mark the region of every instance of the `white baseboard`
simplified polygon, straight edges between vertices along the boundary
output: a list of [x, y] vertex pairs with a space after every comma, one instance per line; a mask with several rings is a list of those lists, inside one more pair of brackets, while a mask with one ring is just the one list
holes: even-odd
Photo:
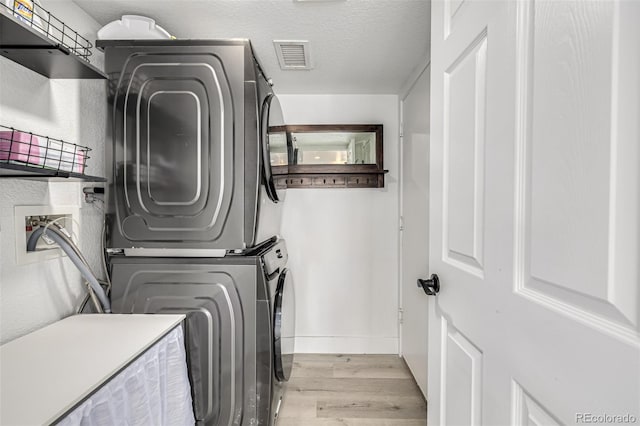
[[398, 337], [322, 337], [296, 337], [295, 342], [295, 353], [327, 353], [350, 354], [398, 354]]

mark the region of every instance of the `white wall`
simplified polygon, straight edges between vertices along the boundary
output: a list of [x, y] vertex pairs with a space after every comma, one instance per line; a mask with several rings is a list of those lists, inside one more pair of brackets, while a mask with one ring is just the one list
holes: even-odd
[[[15, 249], [14, 205], [74, 205], [80, 208], [80, 224], [81, 230], [80, 247], [96, 273], [100, 272], [100, 236], [103, 212], [81, 201], [81, 183], [49, 183], [40, 181], [1, 178], [0, 183], [0, 343], [6, 342], [71, 314], [84, 294], [79, 275], [67, 257], [26, 265], [16, 265]], [[88, 165], [87, 174], [104, 175], [103, 158], [106, 110], [106, 85], [104, 80], [50, 80], [0, 56], [0, 124], [93, 147]], [[53, 13], [90, 40], [94, 40], [99, 25], [71, 1], [51, 1], [46, 5]], [[102, 68], [102, 56], [97, 52], [92, 58], [92, 62]]]
[[279, 95], [286, 122], [290, 124], [384, 124], [384, 167], [390, 171], [385, 177], [385, 189], [288, 189], [284, 205], [282, 235], [286, 239], [290, 257], [289, 266], [294, 276], [296, 296], [296, 352], [325, 353], [398, 353], [398, 149], [398, 97], [394, 95]]

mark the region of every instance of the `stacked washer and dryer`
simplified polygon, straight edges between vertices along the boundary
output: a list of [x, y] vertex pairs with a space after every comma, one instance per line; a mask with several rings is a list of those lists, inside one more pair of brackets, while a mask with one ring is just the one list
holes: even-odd
[[276, 153], [269, 149], [284, 137], [270, 131], [284, 124], [280, 105], [247, 40], [101, 40], [96, 44], [105, 51], [105, 67], [109, 77], [109, 103], [108, 138], [113, 148], [106, 153], [110, 180], [107, 190], [107, 252], [112, 284], [111, 295], [113, 313], [186, 313], [185, 338], [195, 417], [199, 425], [274, 425], [293, 361], [294, 299], [291, 275], [286, 267], [287, 252], [284, 240], [278, 239], [283, 193], [274, 186], [271, 165], [275, 158], [286, 165], [286, 147]]

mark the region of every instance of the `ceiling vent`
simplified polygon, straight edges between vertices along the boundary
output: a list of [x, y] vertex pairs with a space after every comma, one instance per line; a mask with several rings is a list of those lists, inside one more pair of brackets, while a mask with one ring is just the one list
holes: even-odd
[[275, 40], [273, 41], [280, 66], [283, 70], [308, 70], [312, 68], [310, 58], [309, 45], [309, 41], [293, 40]]

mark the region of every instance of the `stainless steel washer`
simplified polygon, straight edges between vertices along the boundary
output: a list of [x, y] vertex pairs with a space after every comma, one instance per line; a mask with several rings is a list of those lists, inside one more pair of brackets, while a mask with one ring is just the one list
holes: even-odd
[[288, 257], [284, 240], [272, 238], [244, 255], [230, 255], [223, 258], [160, 258], [113, 256], [110, 260], [112, 283], [112, 309], [114, 313], [184, 313], [187, 317], [185, 329], [189, 373], [196, 420], [202, 425], [274, 425], [286, 382], [290, 375], [294, 353], [295, 306], [292, 273], [285, 267]]
[[[261, 268], [264, 281], [259, 282], [257, 312], [258, 321], [257, 330], [258, 385], [261, 390], [260, 394], [267, 403], [259, 405], [259, 412], [260, 424], [269, 425], [275, 424], [285, 391], [286, 383], [289, 379], [293, 365], [295, 348], [294, 342], [295, 328], [295, 298], [292, 272], [286, 267], [288, 256], [285, 241], [273, 239], [273, 245], [259, 254]], [[268, 419], [268, 423], [263, 423], [263, 419]]]

